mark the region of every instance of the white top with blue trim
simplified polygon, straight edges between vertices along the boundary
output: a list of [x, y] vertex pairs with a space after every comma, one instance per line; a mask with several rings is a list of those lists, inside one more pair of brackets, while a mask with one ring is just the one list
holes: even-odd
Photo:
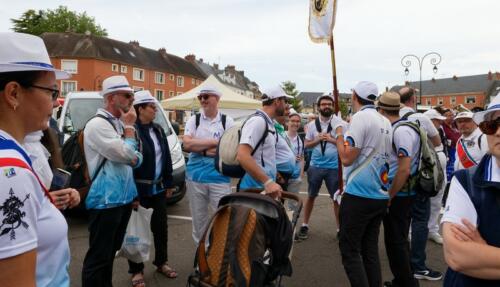
[[[391, 184], [397, 172], [398, 166], [398, 161], [399, 157], [411, 157], [410, 172], [411, 175], [415, 175], [418, 169], [419, 159], [420, 141], [420, 137], [415, 130], [408, 126], [403, 125], [401, 126], [397, 126], [405, 121], [400, 120], [393, 123], [393, 140], [394, 146], [392, 150], [389, 162], [389, 181]], [[416, 193], [413, 191], [409, 193], [406, 191], [401, 192], [397, 192], [397, 196], [401, 196], [412, 195]]]
[[[69, 275], [68, 271], [70, 259], [70, 254], [67, 236], [68, 229], [66, 220], [61, 213], [50, 201], [45, 194], [33, 173], [25, 168], [13, 167], [1, 167], [0, 180], [0, 205], [2, 209], [0, 213], [0, 259], [4, 259], [22, 254], [36, 248], [36, 285], [40, 287], [57, 286], [69, 286]], [[10, 150], [0, 150], [0, 158], [14, 158], [19, 159], [30, 165], [18, 151]], [[21, 149], [25, 151], [10, 135], [0, 130], [0, 138], [12, 141]], [[26, 274], [19, 274], [19, 276], [29, 276]]]
[[[203, 154], [191, 152], [189, 158], [186, 168], [186, 176], [189, 180], [201, 183], [230, 183], [230, 178], [222, 175], [215, 169], [214, 162], [214, 158], [212, 157], [203, 156]], [[221, 113], [218, 113], [214, 119], [207, 118], [202, 110], [201, 112], [199, 125], [196, 129], [196, 115], [193, 115], [186, 124], [185, 130], [184, 134], [197, 139], [214, 139], [219, 140], [224, 132]], [[233, 119], [226, 115], [226, 130], [234, 125]]]
[[[346, 133], [346, 140], [350, 146], [360, 149], [360, 153], [352, 165], [346, 168], [346, 176], [347, 180], [345, 193], [361, 197], [373, 199], [388, 199], [388, 187], [389, 157], [392, 151], [392, 129], [391, 124], [388, 119], [379, 114], [372, 105], [365, 106], [359, 111], [353, 115], [348, 131]], [[353, 176], [350, 175], [359, 167], [362, 166], [364, 162], [375, 149], [373, 160]]]
[[[329, 169], [338, 169], [338, 152], [335, 144], [326, 141], [324, 156], [321, 147], [322, 143], [318, 143], [313, 149], [312, 152], [310, 165], [315, 167]], [[328, 129], [328, 125], [330, 124], [332, 128], [330, 134], [335, 139], [335, 127], [341, 124], [344, 130], [346, 129], [346, 126], [341, 119], [334, 115], [333, 115], [329, 120], [325, 121], [320, 118], [320, 124], [322, 133], [326, 133]], [[307, 126], [307, 131], [305, 139], [309, 141], [315, 140], [319, 134], [317, 130], [315, 121], [311, 121]]]
[[[264, 171], [268, 177], [275, 179], [277, 170], [276, 165], [276, 152], [277, 136], [272, 119], [267, 114], [261, 110], [256, 110], [261, 116], [254, 115], [246, 121], [241, 130], [240, 144], [249, 144], [253, 150], [261, 138], [265, 130], [266, 123], [269, 131], [263, 144], [261, 144], [253, 154], [253, 158], [256, 162]], [[246, 174], [242, 179], [240, 185], [240, 189], [257, 188], [263, 188], [263, 185], [248, 174]]]

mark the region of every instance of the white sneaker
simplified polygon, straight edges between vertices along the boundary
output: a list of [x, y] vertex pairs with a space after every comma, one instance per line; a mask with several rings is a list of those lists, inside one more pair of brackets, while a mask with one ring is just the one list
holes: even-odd
[[443, 244], [443, 240], [442, 236], [439, 233], [435, 232], [431, 232], [433, 233], [429, 233], [428, 238], [429, 240], [433, 241], [438, 244], [442, 245]]

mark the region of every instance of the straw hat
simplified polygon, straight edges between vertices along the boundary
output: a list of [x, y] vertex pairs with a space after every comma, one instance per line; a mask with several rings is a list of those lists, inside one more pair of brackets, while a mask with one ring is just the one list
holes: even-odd
[[394, 92], [384, 92], [375, 103], [376, 107], [384, 110], [393, 111], [399, 111], [400, 109], [404, 107], [405, 106], [400, 103], [400, 95]]

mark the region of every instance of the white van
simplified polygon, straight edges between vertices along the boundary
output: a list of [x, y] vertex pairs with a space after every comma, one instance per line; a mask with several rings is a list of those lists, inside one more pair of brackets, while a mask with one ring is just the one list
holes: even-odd
[[[99, 92], [71, 92], [66, 97], [58, 120], [58, 129], [64, 133], [64, 142], [75, 132], [83, 128], [89, 119], [96, 114], [98, 108], [103, 107], [103, 99]], [[177, 202], [183, 198], [185, 194], [185, 162], [179, 140], [173, 129], [171, 124], [165, 112], [158, 103], [157, 113], [154, 122], [162, 126], [167, 136], [168, 142], [170, 149], [173, 166], [173, 179], [176, 189], [171, 197], [166, 201], [170, 204]]]

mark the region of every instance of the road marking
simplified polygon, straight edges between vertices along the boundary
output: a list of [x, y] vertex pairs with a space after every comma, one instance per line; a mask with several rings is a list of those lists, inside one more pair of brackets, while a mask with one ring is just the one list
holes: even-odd
[[192, 221], [192, 217], [183, 216], [171, 215], [166, 216], [169, 218], [176, 219], [191, 221]]
[[[326, 196], [330, 197], [330, 194], [326, 193], [327, 194], [324, 193], [320, 193], [317, 195], [322, 196]], [[299, 192], [299, 194], [303, 194], [307, 195], [309, 193], [307, 192]]]

